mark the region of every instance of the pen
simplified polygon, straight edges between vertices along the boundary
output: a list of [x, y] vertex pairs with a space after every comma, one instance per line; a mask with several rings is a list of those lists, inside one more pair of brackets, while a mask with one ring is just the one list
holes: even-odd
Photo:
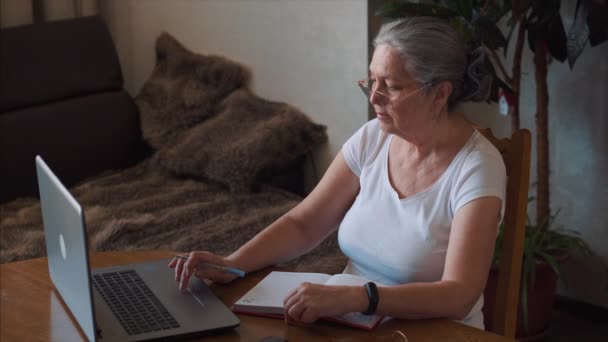
[[[198, 264], [200, 265], [217, 269], [226, 272], [236, 275], [239, 277], [243, 278], [244, 277], [246, 273], [242, 270], [236, 268], [213, 264], [205, 262], [202, 262]], [[187, 260], [188, 260], [188, 257], [181, 255], [175, 255], [175, 257], [180, 259]]]

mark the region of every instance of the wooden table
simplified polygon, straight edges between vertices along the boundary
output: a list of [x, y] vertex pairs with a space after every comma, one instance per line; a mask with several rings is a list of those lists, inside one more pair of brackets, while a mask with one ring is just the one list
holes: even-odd
[[[1, 342], [18, 341], [79, 341], [86, 340], [75, 321], [55, 291], [49, 278], [46, 257], [0, 265], [0, 338]], [[410, 342], [439, 341], [513, 341], [506, 338], [445, 319], [421, 320], [414, 321], [392, 320], [382, 325], [372, 332], [358, 330], [327, 322], [316, 323], [309, 326], [286, 325], [283, 320], [245, 315], [239, 315], [242, 324], [235, 329], [200, 339], [207, 341], [257, 341], [266, 336], [272, 335], [291, 341], [322, 341], [345, 342], [372, 341], [405, 341], [394, 332], [398, 330], [405, 334]], [[175, 254], [167, 251], [148, 251], [146, 252], [115, 252], [93, 253], [90, 258], [91, 266], [95, 268], [167, 258]], [[249, 289], [270, 271], [266, 270], [251, 274], [228, 285], [211, 284], [211, 289], [229, 307]]]

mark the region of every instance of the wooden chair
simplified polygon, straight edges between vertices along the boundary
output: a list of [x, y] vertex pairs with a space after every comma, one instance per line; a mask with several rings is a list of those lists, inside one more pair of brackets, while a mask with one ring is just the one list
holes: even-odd
[[503, 220], [504, 225], [502, 254], [499, 261], [498, 270], [498, 277], [494, 309], [492, 313], [492, 326], [489, 331], [514, 339], [516, 331], [519, 302], [520, 281], [523, 258], [523, 251], [527, 213], [530, 167], [531, 143], [531, 133], [526, 129], [518, 129], [510, 138], [498, 139], [494, 136], [490, 129], [477, 127], [478, 131], [494, 144], [502, 155], [506, 166], [507, 180], [505, 211]]

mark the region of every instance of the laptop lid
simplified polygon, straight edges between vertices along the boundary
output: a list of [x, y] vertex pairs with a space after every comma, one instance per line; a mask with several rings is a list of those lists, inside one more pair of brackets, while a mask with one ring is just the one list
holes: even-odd
[[89, 268], [87, 235], [84, 226], [84, 213], [81, 207], [46, 164], [39, 155], [35, 159], [40, 198], [50, 278], [65, 303], [90, 341], [96, 341], [94, 311]]
[[[173, 272], [166, 265], [168, 261], [164, 260], [136, 264], [120, 265], [99, 269], [91, 270], [89, 266], [88, 249], [84, 211], [40, 156], [36, 156], [36, 164], [50, 277], [61, 297], [90, 341], [144, 340], [171, 337], [186, 337], [197, 334], [235, 327], [241, 322], [209, 289], [203, 282], [191, 278], [188, 293], [181, 293], [173, 280]], [[121, 272], [126, 270], [135, 271], [163, 305], [171, 307], [172, 314], [179, 323], [177, 327], [166, 330], [147, 330], [134, 336], [119, 325], [116, 314], [91, 286], [91, 274]]]

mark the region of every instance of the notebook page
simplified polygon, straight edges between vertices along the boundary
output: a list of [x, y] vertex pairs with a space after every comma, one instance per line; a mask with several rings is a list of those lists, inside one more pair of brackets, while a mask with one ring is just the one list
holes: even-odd
[[273, 271], [266, 277], [256, 285], [240, 299], [235, 304], [235, 306], [247, 306], [271, 308], [283, 308], [283, 300], [292, 290], [298, 287], [301, 283], [306, 282], [322, 284], [331, 277], [325, 274], [315, 273], [283, 272]]
[[336, 285], [357, 286], [362, 286], [370, 280], [354, 275], [341, 273], [342, 274], [336, 274], [330, 277], [325, 283], [327, 285]]

